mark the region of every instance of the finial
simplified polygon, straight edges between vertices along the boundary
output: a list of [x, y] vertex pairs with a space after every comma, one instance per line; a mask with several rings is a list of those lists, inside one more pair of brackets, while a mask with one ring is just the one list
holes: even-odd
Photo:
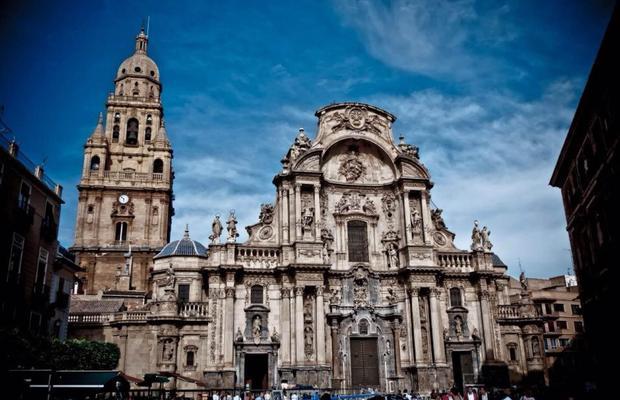
[[185, 228], [184, 235], [184, 239], [189, 239], [189, 226], [187, 223]]
[[400, 144], [405, 144], [404, 140], [405, 138], [402, 134], [399, 138], [400, 142]]
[[103, 124], [103, 116], [102, 112], [100, 112], [98, 118], [98, 125], [101, 124]]
[[306, 132], [305, 131], [304, 128], [299, 128], [299, 132], [302, 133]]

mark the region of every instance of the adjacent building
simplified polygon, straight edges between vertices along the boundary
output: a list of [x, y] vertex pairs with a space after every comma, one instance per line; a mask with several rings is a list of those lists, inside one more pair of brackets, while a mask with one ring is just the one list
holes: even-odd
[[586, 337], [591, 352], [595, 359], [599, 384], [608, 385], [606, 390], [611, 390], [611, 379], [608, 366], [614, 362], [608, 347], [613, 341], [613, 331], [608, 324], [608, 312], [613, 309], [612, 284], [617, 281], [614, 252], [620, 244], [620, 234], [618, 228], [620, 224], [620, 156], [618, 146], [620, 135], [620, 63], [616, 54], [620, 41], [620, 9], [616, 6], [576, 111], [550, 182], [552, 186], [561, 188], [576, 274], [579, 284], [580, 297], [583, 307]]
[[547, 279], [527, 278], [523, 284], [515, 279], [510, 279], [510, 290], [512, 301], [517, 302], [524, 283], [531, 298], [544, 322], [544, 346], [546, 373], [546, 382], [556, 390], [570, 388], [572, 393], [576, 393], [583, 389], [583, 384], [592, 378], [592, 374], [589, 368], [591, 364], [584, 341], [584, 328], [582, 311], [576, 277], [572, 275], [561, 275]]
[[41, 165], [36, 165], [28, 159], [15, 142], [0, 132], [0, 262], [3, 267], [0, 271], [0, 317], [5, 325], [29, 330], [36, 334], [51, 335], [62, 339], [66, 337], [69, 305], [69, 296], [73, 288], [76, 274], [80, 269], [73, 261], [70, 254], [59, 245], [57, 238], [62, 198], [62, 187], [54, 183], [45, 173]]

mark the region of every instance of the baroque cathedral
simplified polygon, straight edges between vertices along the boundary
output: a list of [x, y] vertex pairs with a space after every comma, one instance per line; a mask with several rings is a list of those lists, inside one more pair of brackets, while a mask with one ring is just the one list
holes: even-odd
[[386, 391], [408, 389], [420, 392], [478, 383], [513, 382], [543, 375], [542, 322], [525, 290], [517, 300], [509, 295], [507, 268], [492, 250], [488, 229], [474, 224], [471, 250], [458, 249], [440, 211], [430, 201], [433, 184], [416, 146], [394, 141], [392, 127], [397, 117], [375, 106], [352, 102], [331, 104], [316, 111], [317, 131], [311, 136], [300, 130], [282, 161], [282, 169], [274, 176], [274, 201], [257, 209], [257, 223], [246, 227], [249, 239], [240, 243], [235, 213], [215, 217], [207, 247], [190, 237], [188, 229], [180, 240], [169, 241], [172, 209], [172, 147], [164, 126], [159, 69], [147, 53], [148, 38], [143, 31], [137, 36], [134, 54], [120, 64], [104, 113], [85, 146], [74, 247], [84, 272], [81, 278], [80, 294], [73, 302], [70, 320], [73, 334], [117, 343], [121, 351], [119, 369], [132, 376], [161, 371], [175, 377], [170, 384], [179, 388], [209, 387], [228, 388], [250, 385], [254, 389], [279, 387], [283, 384], [313, 384], [322, 388], [374, 387]]

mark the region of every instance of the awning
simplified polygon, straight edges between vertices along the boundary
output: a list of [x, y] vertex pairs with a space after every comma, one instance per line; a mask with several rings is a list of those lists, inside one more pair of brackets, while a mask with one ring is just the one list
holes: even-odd
[[32, 390], [48, 389], [51, 383], [52, 391], [63, 390], [84, 390], [93, 392], [116, 391], [116, 390], [125, 391], [129, 389], [129, 382], [121, 372], [117, 371], [96, 370], [94, 371], [82, 371], [62, 370], [58, 371], [44, 370], [13, 370], [8, 373], [16, 379], [17, 379]]

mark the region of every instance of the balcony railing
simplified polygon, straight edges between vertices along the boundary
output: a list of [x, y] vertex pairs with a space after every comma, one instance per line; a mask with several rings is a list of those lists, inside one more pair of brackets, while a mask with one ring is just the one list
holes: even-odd
[[458, 270], [471, 270], [472, 266], [472, 255], [469, 253], [463, 253], [448, 252], [444, 253], [437, 253], [436, 258], [437, 264], [441, 267], [449, 269]]
[[278, 248], [258, 247], [251, 247], [239, 246], [236, 250], [236, 261], [242, 263], [247, 268], [252, 268], [263, 269], [274, 268], [280, 264], [280, 251]]
[[88, 176], [92, 179], [100, 179], [116, 181], [146, 182], [148, 181], [167, 182], [168, 180], [163, 173], [146, 173], [131, 171], [118, 171], [96, 170], [90, 170]]
[[71, 324], [101, 324], [107, 322], [110, 318], [108, 314], [70, 314], [67, 321]]
[[133, 102], [151, 102], [156, 104], [160, 104], [160, 99], [156, 96], [152, 96], [147, 97], [141, 96], [131, 96], [117, 95], [112, 92], [108, 93], [108, 101], [112, 101]]
[[497, 305], [497, 319], [513, 319], [532, 318], [536, 318], [541, 316], [540, 311], [533, 307], [528, 307], [528, 305], [518, 304], [513, 304], [509, 305]]
[[179, 315], [183, 317], [190, 318], [204, 318], [208, 317], [208, 302], [189, 302], [180, 304], [179, 309]]

